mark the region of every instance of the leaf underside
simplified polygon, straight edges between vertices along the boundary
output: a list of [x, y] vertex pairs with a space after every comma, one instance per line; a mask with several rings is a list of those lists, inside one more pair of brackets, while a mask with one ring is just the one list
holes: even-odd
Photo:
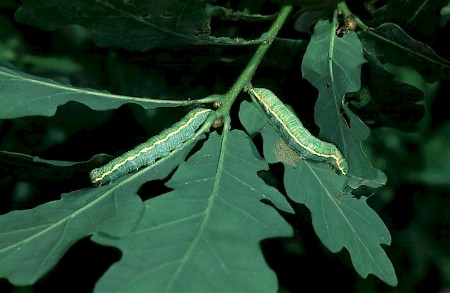
[[320, 136], [323, 140], [331, 142], [339, 148], [348, 162], [350, 176], [349, 185], [353, 188], [363, 185], [378, 187], [385, 184], [386, 176], [380, 170], [373, 168], [362, 148], [362, 143], [369, 135], [370, 130], [344, 103], [344, 97], [347, 93], [359, 91], [361, 84], [361, 66], [365, 61], [361, 44], [355, 32], [346, 33], [343, 37], [338, 37], [335, 32], [337, 27], [336, 23], [331, 24], [324, 20], [318, 22], [315, 28], [315, 32], [308, 47], [302, 63], [302, 75], [320, 91], [315, 107], [315, 120], [320, 129]]
[[91, 32], [96, 43], [100, 47], [118, 47], [127, 49], [131, 51], [145, 51], [157, 47], [167, 47], [185, 45], [245, 45], [254, 43], [254, 41], [246, 41], [238, 38], [220, 37], [210, 36], [210, 24], [211, 12], [205, 1], [188, 1], [178, 0], [156, 1], [122, 1], [100, 0], [94, 1], [82, 0], [78, 1], [64, 0], [25, 0], [16, 13], [16, 20], [46, 30], [54, 30], [69, 25], [77, 24], [85, 27]]
[[6, 277], [13, 283], [17, 285], [28, 285], [34, 283], [56, 264], [68, 249], [78, 240], [99, 231], [117, 237], [123, 236], [133, 229], [143, 210], [142, 202], [136, 195], [132, 197], [110, 191], [105, 191], [101, 189], [80, 190], [63, 195], [61, 200], [49, 202], [30, 210], [23, 210], [13, 211], [0, 217], [0, 276]]
[[120, 239], [96, 235], [93, 239], [101, 244], [115, 246], [123, 251], [123, 258], [109, 269], [96, 285], [96, 292], [142, 292], [149, 288], [157, 292], [212, 292], [216, 291], [245, 292], [253, 291], [262, 292], [273, 292], [277, 290], [277, 279], [264, 260], [258, 244], [264, 238], [290, 235], [292, 231], [290, 227], [272, 207], [261, 202], [264, 199], [272, 201], [278, 207], [290, 211], [290, 207], [282, 196], [273, 188], [266, 185], [257, 175], [258, 170], [267, 169], [267, 164], [257, 156], [253, 145], [247, 136], [240, 131], [232, 131], [222, 141], [216, 133], [212, 134], [199, 152], [195, 153], [186, 163], [181, 164], [177, 171], [167, 184], [173, 191], [145, 202], [145, 212], [141, 221], [133, 233]]
[[59, 83], [52, 80], [34, 76], [20, 72], [8, 67], [0, 66], [0, 119], [9, 119], [36, 115], [45, 116], [53, 116], [56, 112], [58, 107], [65, 104], [70, 101], [75, 101], [84, 104], [92, 109], [101, 111], [106, 110], [116, 109], [125, 104], [131, 103], [140, 105], [146, 109], [160, 107], [172, 107], [176, 105], [170, 101], [158, 100], [149, 100], [142, 98], [116, 95], [91, 89], [85, 89]]
[[[99, 233], [115, 237], [121, 237], [131, 232], [141, 218], [144, 206], [137, 192], [143, 183], [151, 180], [162, 179], [168, 176], [179, 163], [195, 145], [196, 139], [191, 139], [183, 148], [175, 150], [168, 156], [159, 160], [153, 165], [136, 172], [124, 176], [107, 185], [93, 188], [85, 188], [67, 194], [63, 194], [61, 200], [49, 202], [29, 210], [19, 210], [0, 216], [0, 276], [8, 278], [11, 282], [17, 285], [28, 285], [34, 283], [52, 268], [75, 242], [84, 237]], [[26, 259], [26, 266], [22, 265]]]
[[247, 102], [242, 102], [239, 115], [246, 129], [252, 133], [261, 132], [264, 144], [264, 156], [269, 163], [283, 162], [285, 167], [284, 178], [284, 186], [289, 198], [296, 202], [305, 204], [311, 212], [314, 229], [324, 245], [334, 252], [338, 252], [345, 247], [349, 252], [355, 269], [363, 278], [372, 273], [387, 283], [393, 286], [398, 282], [392, 264], [380, 245], [385, 244], [389, 245], [391, 241], [390, 233], [380, 218], [367, 204], [364, 198], [358, 199], [354, 198], [347, 188], [348, 180], [345, 176], [338, 175], [329, 165], [295, 157], [292, 151], [280, 149], [278, 145], [281, 138], [276, 130], [256, 107]]
[[375, 56], [383, 63], [387, 62], [395, 65], [404, 66], [411, 66], [419, 72], [426, 81], [432, 83], [443, 79], [450, 80], [450, 62], [438, 56], [431, 47], [414, 39], [410, 36], [398, 25], [391, 23], [386, 23], [366, 31], [361, 31], [359, 35], [366, 51]]

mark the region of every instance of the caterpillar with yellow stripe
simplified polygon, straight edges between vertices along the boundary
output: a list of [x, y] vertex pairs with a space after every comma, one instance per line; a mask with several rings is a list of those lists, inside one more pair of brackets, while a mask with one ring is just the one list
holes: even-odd
[[194, 136], [196, 131], [206, 120], [212, 110], [203, 108], [198, 108], [191, 111], [179, 121], [169, 128], [154, 136], [144, 143], [139, 145], [133, 149], [114, 159], [102, 167], [94, 169], [90, 172], [90, 179], [93, 184], [100, 185], [111, 181], [123, 175], [137, 170], [142, 167], [152, 165], [158, 159], [166, 156], [172, 151], [181, 147], [183, 143]]
[[249, 87], [248, 91], [252, 99], [263, 108], [271, 123], [276, 128], [280, 135], [294, 150], [298, 151], [303, 158], [318, 161], [331, 163], [335, 167], [344, 175], [348, 174], [348, 163], [343, 156], [339, 149], [334, 145], [328, 142], [323, 141], [313, 136], [303, 125], [296, 115], [270, 90], [263, 88], [257, 88]]

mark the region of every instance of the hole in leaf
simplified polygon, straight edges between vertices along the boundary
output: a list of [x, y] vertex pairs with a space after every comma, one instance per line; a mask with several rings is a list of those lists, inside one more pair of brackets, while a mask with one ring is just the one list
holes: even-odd
[[171, 191], [172, 189], [169, 188], [165, 186], [165, 182], [167, 181], [167, 178], [169, 178], [173, 175], [174, 171], [165, 179], [159, 180], [153, 180], [146, 183], [141, 186], [137, 193], [141, 198], [143, 201], [156, 197], [160, 195]]
[[284, 187], [282, 183], [283, 182], [284, 168], [282, 164], [280, 163], [276, 163], [278, 164], [269, 164], [269, 170], [264, 170], [258, 171], [258, 176], [268, 185], [274, 187], [284, 194], [286, 194], [284, 190]]

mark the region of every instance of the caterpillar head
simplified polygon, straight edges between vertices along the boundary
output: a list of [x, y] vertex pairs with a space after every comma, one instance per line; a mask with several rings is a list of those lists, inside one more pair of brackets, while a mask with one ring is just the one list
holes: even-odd
[[102, 168], [96, 168], [91, 171], [89, 175], [92, 184], [96, 185], [100, 184], [103, 179], [104, 176], [101, 175], [104, 173], [101, 169]]

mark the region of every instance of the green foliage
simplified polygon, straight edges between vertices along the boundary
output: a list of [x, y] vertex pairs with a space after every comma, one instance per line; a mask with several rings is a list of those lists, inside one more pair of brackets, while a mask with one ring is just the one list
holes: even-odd
[[[374, 16], [373, 27], [383, 23], [388, 23], [392, 22], [398, 24], [406, 30], [412, 30], [423, 35], [432, 36], [436, 29], [439, 22], [439, 17], [436, 17], [436, 12], [448, 4], [448, 0], [420, 1], [422, 0], [412, 0], [407, 2], [403, 1], [389, 1], [384, 5], [374, 12]], [[402, 11], [402, 14], [397, 12]]]
[[[450, 67], [448, 47], [437, 42], [448, 34], [448, 1], [409, 1], [386, 1], [380, 6], [374, 1], [348, 2], [299, 0], [258, 2], [243, 0], [232, 4], [221, 1], [26, 1], [18, 5], [12, 0], [0, 6], [0, 73], [0, 185], [2, 205], [0, 222], [0, 291], [15, 286], [39, 286], [57, 272], [71, 279], [103, 262], [94, 279], [71, 290], [102, 292], [297, 292], [312, 278], [308, 257], [316, 263], [335, 254], [343, 258], [331, 260], [339, 267], [353, 268], [337, 272], [322, 265], [317, 289], [334, 289], [334, 275], [339, 280], [355, 273], [362, 277], [346, 288], [375, 293], [380, 286], [398, 286], [398, 291], [415, 292], [425, 274], [414, 275], [420, 269], [405, 270], [402, 252], [412, 259], [415, 249], [412, 239], [419, 237], [434, 254], [421, 254], [420, 262], [434, 264], [440, 276], [446, 276], [449, 260], [445, 244], [426, 232], [444, 224], [431, 225], [424, 215], [431, 214], [437, 224], [449, 219], [440, 198], [448, 192], [448, 148], [449, 119], [439, 98], [447, 96]], [[91, 186], [88, 172], [110, 161], [111, 157], [120, 155], [180, 119], [191, 108], [200, 106], [216, 110], [191, 139], [152, 165], [133, 171], [103, 186]], [[283, 140], [260, 107], [255, 107], [242, 92], [249, 85], [270, 89], [295, 112], [311, 134], [337, 146], [349, 164], [349, 173], [344, 177], [326, 163], [304, 159]], [[89, 267], [71, 270], [64, 265], [74, 249], [83, 242], [104, 251], [120, 251], [120, 259], [97, 260], [84, 251], [75, 258], [88, 258]], [[428, 190], [435, 200], [404, 208], [402, 187], [411, 185], [413, 190]], [[401, 226], [399, 209], [423, 215]], [[300, 261], [280, 264], [273, 260], [284, 254]], [[275, 238], [286, 245], [282, 249], [269, 246]], [[317, 237], [307, 237], [307, 225]], [[287, 281], [289, 271], [300, 272]], [[448, 276], [439, 285], [444, 289]]]
[[361, 39], [368, 53], [376, 56], [383, 63], [387, 62], [396, 65], [411, 66], [415, 68], [418, 72], [422, 74], [423, 78], [429, 82], [434, 82], [438, 80], [450, 78], [450, 62], [438, 56], [431, 48], [424, 44], [415, 40], [409, 36], [397, 25], [390, 23], [386, 23], [370, 30], [361, 33]]
[[[159, 107], [169, 107], [174, 104], [169, 101], [162, 101], [148, 100], [96, 91], [91, 89], [83, 89], [61, 84], [51, 80], [31, 76], [6, 67], [0, 67], [0, 85], [2, 88], [3, 97], [0, 101], [0, 118], [7, 119], [37, 115], [48, 116], [53, 116], [59, 106], [71, 101], [75, 101], [86, 105], [94, 110], [106, 110], [115, 109], [127, 103], [135, 103], [140, 105], [147, 109]], [[18, 88], [20, 96], [16, 98]]]
[[117, 246], [123, 251], [124, 257], [107, 272], [97, 285], [96, 292], [128, 291], [135, 292], [145, 292], [147, 287], [159, 292], [206, 292], [217, 289], [224, 292], [243, 291], [274, 292], [277, 288], [277, 283], [274, 273], [267, 266], [258, 247], [258, 242], [268, 237], [288, 236], [292, 233], [291, 228], [272, 207], [261, 202], [262, 199], [269, 200], [279, 208], [291, 211], [290, 207], [280, 193], [275, 189], [268, 186], [257, 176], [257, 172], [269, 166], [258, 155], [247, 135], [240, 131], [234, 130], [223, 141], [217, 133], [212, 133], [201, 149], [186, 162], [181, 164], [167, 184], [173, 191], [146, 201], [144, 214], [139, 224], [132, 233], [119, 239], [98, 235], [93, 239], [101, 244]]
[[[315, 120], [321, 131], [321, 137], [336, 144], [349, 163], [351, 171], [349, 185], [356, 189], [362, 184], [375, 187], [384, 185], [386, 181], [385, 175], [380, 171], [373, 168], [369, 160], [362, 151], [361, 142], [369, 136], [369, 129], [352, 111], [344, 106], [343, 99], [346, 93], [358, 91], [360, 87], [360, 70], [364, 60], [362, 47], [358, 38], [354, 32], [350, 32], [339, 38], [336, 34], [337, 22], [330, 24], [326, 21], [319, 21], [315, 28], [315, 31], [304, 57], [302, 65], [303, 76], [308, 80], [320, 91], [315, 108]], [[348, 117], [348, 122], [343, 115], [344, 111]]]
[[[376, 128], [382, 125], [389, 127], [395, 127], [404, 131], [413, 131], [416, 127], [417, 122], [424, 114], [424, 107], [418, 103], [424, 99], [424, 93], [416, 87], [395, 79], [395, 75], [384, 68], [384, 66], [372, 55], [366, 54], [365, 58], [368, 60], [368, 64], [363, 70], [362, 82], [364, 85], [359, 91], [353, 94], [347, 95], [346, 99], [358, 108], [358, 112], [365, 117], [370, 117], [370, 120], [366, 122], [371, 128]], [[396, 96], [396, 101], [390, 98], [391, 95]], [[397, 118], [402, 116], [402, 121]], [[377, 86], [383, 83], [383, 87]]]
[[[105, 192], [104, 189], [77, 190], [68, 194], [63, 194], [61, 200], [49, 202], [30, 210], [22, 210], [13, 211], [1, 217], [1, 269], [0, 274], [8, 277], [14, 284], [25, 285], [33, 283], [42, 276], [57, 263], [70, 246], [83, 237], [100, 232], [119, 237], [126, 235], [133, 229], [142, 212], [142, 206], [138, 196], [125, 196], [109, 191]], [[23, 265], [25, 259], [27, 264]]]
[[32, 25], [45, 30], [53, 30], [69, 24], [79, 24], [87, 28], [91, 31], [98, 46], [103, 47], [117, 46], [134, 51], [144, 51], [155, 47], [191, 44], [201, 45], [214, 44], [239, 44], [239, 40], [235, 40], [228, 38], [216, 38], [210, 35], [209, 19], [210, 20], [209, 10], [205, 2], [201, 1], [190, 2], [178, 0], [173, 0], [161, 2], [157, 1], [114, 1], [110, 2], [104, 1], [93, 2], [84, 0], [80, 1], [33, 1], [27, 1], [17, 10], [16, 17], [18, 21]]
[[[390, 244], [391, 237], [385, 225], [375, 212], [366, 204], [366, 198], [357, 199], [345, 188], [348, 183], [346, 178], [338, 175], [323, 163], [319, 164], [313, 161], [297, 160], [293, 166], [290, 162], [284, 163], [285, 171], [283, 180], [287, 195], [296, 202], [305, 204], [311, 212], [314, 229], [321, 240], [331, 251], [336, 252], [345, 247], [349, 252], [356, 270], [363, 276], [372, 273], [391, 285], [395, 285], [397, 281], [393, 266], [379, 244]], [[269, 163], [283, 162], [275, 152], [275, 139], [278, 135], [273, 125], [267, 124], [262, 131], [264, 142], [264, 155]], [[240, 117], [257, 117], [251, 105], [242, 104]], [[247, 131], [253, 127], [250, 118], [243, 121], [249, 121], [250, 125], [246, 127]], [[265, 119], [259, 119], [260, 123]]]

